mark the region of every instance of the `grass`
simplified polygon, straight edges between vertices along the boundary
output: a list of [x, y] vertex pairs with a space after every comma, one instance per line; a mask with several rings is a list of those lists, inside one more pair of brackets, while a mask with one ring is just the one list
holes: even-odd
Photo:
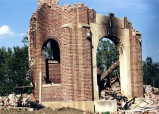
[[110, 114], [110, 112], [104, 112], [101, 114]]

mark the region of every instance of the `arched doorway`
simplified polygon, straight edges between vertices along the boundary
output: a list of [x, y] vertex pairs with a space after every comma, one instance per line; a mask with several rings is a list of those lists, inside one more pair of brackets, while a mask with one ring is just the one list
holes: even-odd
[[[116, 42], [113, 44], [116, 44], [118, 48], [119, 52], [120, 69], [120, 77], [121, 87], [121, 91], [122, 95], [127, 96], [125, 97], [131, 98], [132, 96], [131, 81], [130, 66], [130, 50], [129, 50], [130, 48], [125, 49], [125, 45], [126, 47], [130, 45], [130, 44], [125, 42], [124, 46], [121, 42]], [[96, 78], [96, 79], [94, 78], [98, 76], [97, 75], [97, 63], [96, 59], [97, 61], [96, 57], [97, 59], [96, 55], [97, 49], [99, 42], [99, 40], [105, 37], [109, 37], [107, 36], [104, 36], [99, 39], [98, 40], [96, 39], [98, 42], [95, 43], [94, 46], [92, 53], [93, 51], [93, 67], [94, 65], [93, 69], [93, 73], [94, 77], [93, 76], [94, 82], [93, 80], [94, 86], [94, 91], [95, 89], [94, 93], [95, 91], [97, 92], [93, 94], [95, 95], [93, 96], [96, 96], [97, 100], [99, 99], [99, 91], [97, 82], [95, 80], [99, 80]], [[115, 37], [110, 37], [108, 38], [110, 39]], [[98, 95], [97, 97], [96, 95], [97, 93]], [[117, 39], [118, 41], [118, 38]]]
[[119, 59], [119, 53], [117, 45], [115, 45], [115, 43], [110, 40], [108, 39], [110, 38], [104, 38], [99, 41], [99, 42], [97, 50], [97, 76], [99, 89], [99, 93], [100, 99], [104, 99], [105, 97], [102, 93], [108, 93], [107, 95], [112, 92], [112, 93], [117, 94], [121, 92], [120, 85], [120, 80]]
[[[133, 61], [131, 58], [131, 55], [133, 55], [132, 47], [132, 43], [130, 39], [132, 38], [131, 35], [132, 33], [131, 28], [132, 30], [131, 25], [129, 26], [127, 26], [127, 22], [126, 18], [117, 18], [113, 16], [115, 15], [110, 13], [109, 16], [106, 16], [98, 14], [96, 16], [96, 23], [91, 23], [90, 25], [92, 36], [92, 56], [93, 74], [93, 86], [94, 100], [99, 100], [99, 92], [97, 80], [97, 63], [96, 58], [97, 58], [96, 54], [98, 45], [100, 40], [105, 37], [111, 39], [118, 48], [119, 52], [120, 70], [121, 91], [121, 94], [129, 98], [132, 98], [133, 92], [132, 93], [132, 88], [134, 89], [135, 86], [141, 86], [137, 84], [137, 82], [132, 81], [132, 77], [133, 75], [131, 72], [133, 71], [133, 67], [135, 67], [135, 64], [133, 64], [137, 61]], [[142, 96], [142, 92], [143, 91], [139, 92], [138, 96]]]

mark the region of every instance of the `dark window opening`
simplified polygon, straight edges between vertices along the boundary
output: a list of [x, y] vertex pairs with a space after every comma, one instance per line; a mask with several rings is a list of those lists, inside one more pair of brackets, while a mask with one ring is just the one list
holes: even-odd
[[46, 84], [48, 84], [55, 83], [53, 84], [61, 83], [60, 68], [60, 51], [58, 43], [54, 40], [50, 40], [48, 41], [44, 44], [43, 49], [45, 53], [45, 57], [46, 71], [46, 77], [44, 77]]
[[60, 62], [60, 52], [58, 43], [54, 40], [51, 40], [49, 41], [45, 44], [43, 48], [44, 48], [45, 54], [45, 59], [50, 60], [58, 61], [59, 64]]

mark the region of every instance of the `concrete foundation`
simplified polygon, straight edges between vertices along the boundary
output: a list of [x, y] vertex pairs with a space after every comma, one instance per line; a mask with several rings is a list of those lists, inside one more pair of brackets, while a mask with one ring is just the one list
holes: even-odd
[[75, 102], [72, 101], [68, 102], [42, 102], [42, 104], [49, 107], [53, 109], [58, 108], [65, 107], [69, 107], [83, 110], [84, 111], [89, 111], [94, 112], [94, 102], [92, 101], [87, 101]]
[[114, 100], [98, 100], [94, 101], [95, 108], [95, 112], [113, 112], [117, 111], [117, 102]]

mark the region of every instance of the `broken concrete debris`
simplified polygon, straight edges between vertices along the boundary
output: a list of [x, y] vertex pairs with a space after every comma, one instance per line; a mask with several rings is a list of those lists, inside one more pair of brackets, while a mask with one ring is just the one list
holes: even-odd
[[144, 91], [144, 98], [137, 98], [135, 97], [131, 99], [129, 99], [121, 94], [122, 93], [118, 91], [114, 91], [110, 88], [106, 88], [106, 89], [101, 91], [101, 95], [100, 99], [103, 100], [113, 100], [117, 101], [117, 112], [114, 112], [114, 114], [132, 114], [136, 113], [141, 114], [159, 114], [159, 88], [151, 87], [151, 85], [143, 85]]
[[17, 95], [13, 93], [14, 94], [10, 94], [7, 96], [2, 96], [4, 97], [0, 96], [0, 106], [9, 107], [25, 106], [29, 105], [27, 104], [29, 100], [30, 101], [34, 101], [35, 99], [33, 95], [34, 94], [27, 95], [29, 94], [24, 94], [20, 95], [20, 94]]

